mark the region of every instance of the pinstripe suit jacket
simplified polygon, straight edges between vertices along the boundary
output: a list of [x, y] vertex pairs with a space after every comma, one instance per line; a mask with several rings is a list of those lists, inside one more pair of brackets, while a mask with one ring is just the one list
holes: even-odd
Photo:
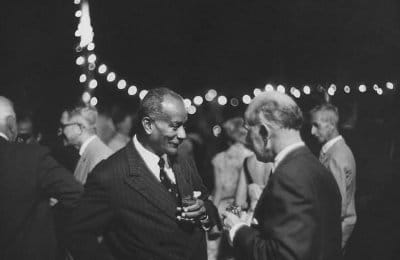
[[[174, 260], [185, 259], [207, 260], [205, 233], [199, 226], [184, 227], [176, 221], [176, 202], [161, 183], [153, 176], [131, 141], [127, 146], [96, 166], [86, 183], [84, 195], [79, 206], [73, 216], [71, 225], [68, 229], [70, 250], [75, 260], [84, 259], [102, 259], [106, 258], [99, 248], [96, 240], [97, 236], [102, 235], [109, 251], [114, 259], [167, 259]], [[207, 198], [208, 194], [198, 174], [193, 161], [185, 157], [177, 157], [172, 165], [181, 197], [192, 193], [196, 190], [201, 191], [209, 216], [216, 217], [217, 213], [215, 208]]]

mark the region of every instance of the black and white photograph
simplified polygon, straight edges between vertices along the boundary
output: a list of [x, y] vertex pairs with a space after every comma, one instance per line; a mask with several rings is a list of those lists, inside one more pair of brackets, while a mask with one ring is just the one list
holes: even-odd
[[0, 13], [0, 260], [332, 260], [400, 260], [400, 4], [398, 0], [367, 1], [363, 0], [312, 1], [232, 0], [147, 0], [127, 1], [59, 0], [27, 1], [3, 1]]

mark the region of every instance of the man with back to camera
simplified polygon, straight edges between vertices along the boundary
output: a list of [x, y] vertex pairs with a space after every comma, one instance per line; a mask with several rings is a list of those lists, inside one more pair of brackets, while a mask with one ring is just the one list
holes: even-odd
[[[127, 259], [206, 260], [207, 256], [205, 233], [213, 224], [218, 215], [216, 209], [208, 199], [208, 193], [198, 174], [193, 160], [185, 155], [178, 155], [178, 146], [186, 136], [184, 125], [187, 119], [187, 113], [181, 96], [166, 88], [151, 89], [141, 102], [138, 114], [139, 121], [138, 132], [128, 144], [96, 167], [88, 178], [82, 200], [73, 217], [69, 229], [69, 238], [70, 250], [75, 260], [86, 259], [105, 259], [105, 254], [98, 254], [97, 236], [102, 235], [111, 255], [115, 259]], [[191, 204], [182, 204], [186, 197], [191, 199]]]
[[83, 184], [85, 184], [88, 175], [99, 162], [106, 159], [112, 154], [112, 150], [99, 139], [96, 134], [96, 130], [97, 110], [93, 107], [82, 106], [78, 105], [63, 112], [60, 122], [61, 125], [60, 130], [60, 134], [62, 134], [65, 139], [66, 143], [73, 146], [79, 150], [80, 158], [74, 171], [74, 175], [77, 180]]
[[323, 104], [314, 108], [310, 111], [311, 119], [311, 132], [323, 146], [321, 148], [319, 160], [333, 175], [338, 185], [342, 199], [341, 215], [342, 221], [342, 248], [344, 248], [354, 228], [357, 219], [355, 207], [356, 175], [356, 163], [352, 152], [346, 143], [344, 139], [339, 133], [338, 129], [339, 115], [337, 107], [331, 104]]
[[259, 260], [277, 259], [294, 260], [331, 260], [340, 259], [341, 255], [340, 248], [341, 235], [340, 218], [340, 194], [334, 179], [330, 174], [304, 144], [300, 136], [303, 119], [301, 110], [289, 96], [275, 91], [264, 93], [254, 98], [246, 110], [245, 117], [248, 127], [248, 141], [256, 155], [258, 160], [265, 162], [274, 161], [273, 169], [267, 185], [257, 203], [251, 225], [242, 220], [247, 216], [239, 217], [229, 212], [223, 213], [225, 226], [229, 231], [229, 235], [238, 259]]
[[47, 148], [34, 144], [20, 144], [14, 143], [17, 133], [17, 124], [13, 105], [9, 99], [0, 96], [0, 231], [0, 259], [16, 259], [20, 260], [29, 259], [54, 260], [58, 254], [59, 246], [56, 236], [54, 213], [49, 204], [49, 198], [53, 197], [59, 201], [57, 208], [61, 212], [66, 213], [77, 204], [83, 188], [66, 169], [62, 168], [49, 154]]

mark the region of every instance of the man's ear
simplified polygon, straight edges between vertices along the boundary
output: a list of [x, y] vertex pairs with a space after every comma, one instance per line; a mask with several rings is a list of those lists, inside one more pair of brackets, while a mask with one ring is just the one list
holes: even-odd
[[265, 144], [266, 142], [267, 144], [269, 137], [269, 132], [267, 128], [264, 124], [261, 124], [259, 131], [259, 133], [262, 138]]
[[144, 130], [147, 134], [151, 134], [153, 130], [152, 120], [148, 117], [143, 117], [142, 121], [141, 122]]
[[9, 115], [6, 119], [6, 126], [7, 124], [9, 139], [10, 137], [11, 141], [15, 141], [16, 138], [18, 134], [17, 124], [16, 119], [14, 116]]

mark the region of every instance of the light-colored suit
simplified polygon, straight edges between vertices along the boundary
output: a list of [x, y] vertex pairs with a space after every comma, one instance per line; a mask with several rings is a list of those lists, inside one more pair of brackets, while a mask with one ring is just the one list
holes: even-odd
[[342, 207], [341, 211], [342, 225], [342, 247], [344, 247], [352, 232], [357, 218], [355, 208], [356, 175], [356, 166], [353, 154], [343, 138], [342, 137], [324, 152], [322, 148], [320, 155], [320, 160], [323, 165], [328, 168], [333, 175], [339, 187], [342, 199]]
[[77, 180], [83, 184], [85, 184], [88, 175], [92, 170], [99, 162], [108, 158], [113, 152], [110, 148], [106, 145], [96, 136], [87, 146], [79, 160], [75, 170], [74, 175]]

